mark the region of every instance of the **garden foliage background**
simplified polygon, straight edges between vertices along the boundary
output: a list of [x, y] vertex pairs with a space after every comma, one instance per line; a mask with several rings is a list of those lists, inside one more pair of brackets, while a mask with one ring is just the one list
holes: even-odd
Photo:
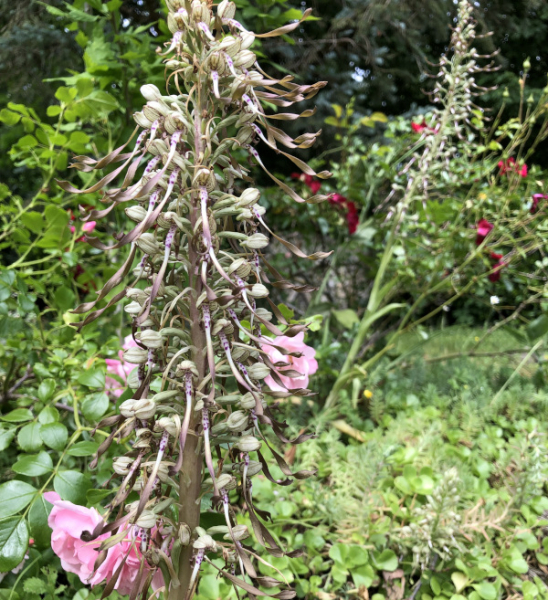
[[[548, 597], [547, 372], [548, 351], [546, 146], [548, 5], [542, 0], [474, 2], [474, 15], [480, 37], [456, 52], [450, 42], [457, 6], [448, 0], [313, 2], [314, 14], [294, 35], [254, 43], [260, 60], [303, 81], [327, 80], [310, 123], [324, 133], [312, 149], [299, 155], [335, 175], [326, 182], [303, 176], [273, 152], [263, 152], [273, 171], [307, 197], [320, 190], [331, 195], [328, 203], [297, 205], [259, 176], [257, 180], [272, 228], [309, 253], [334, 249], [332, 257], [311, 264], [294, 258], [282, 244], [272, 243], [268, 256], [275, 268], [303, 286], [302, 293], [281, 291], [273, 296], [286, 319], [307, 321], [320, 369], [310, 381], [316, 396], [285, 400], [279, 407], [294, 433], [314, 429], [317, 438], [285, 452], [287, 461], [319, 473], [280, 492], [266, 478], [258, 481], [260, 507], [272, 513], [276, 539], [305, 551], [300, 558], [273, 558], [272, 563], [303, 598], [494, 600], [498, 597]], [[101, 589], [87, 590], [75, 575], [65, 573], [52, 551], [43, 491], [53, 489], [70, 502], [99, 507], [108, 493], [115, 443], [92, 470], [87, 467], [107, 431], [90, 432], [125, 397], [126, 368], [117, 351], [129, 331], [129, 315], [115, 308], [79, 332], [72, 326], [74, 306], [93, 297], [124, 260], [123, 249], [104, 254], [84, 242], [93, 226], [79, 221], [78, 198], [62, 191], [56, 179], [88, 184], [90, 176], [67, 168], [74, 154], [106, 155], [133, 131], [132, 114], [144, 104], [138, 88], [145, 83], [162, 85], [164, 67], [155, 49], [169, 38], [161, 3], [154, 0], [84, 0], [17, 3], [0, 0], [0, 124], [0, 253], [0, 413], [0, 547], [0, 598], [100, 598]], [[269, 30], [300, 17], [305, 3], [236, 0], [243, 22], [256, 32]], [[199, 598], [215, 600], [234, 594], [228, 585], [206, 570], [199, 587]], [[124, 211], [115, 211], [99, 239], [124, 228]], [[101, 205], [98, 192], [82, 201], [89, 206]], [[259, 564], [265, 575], [275, 575], [271, 568]]]

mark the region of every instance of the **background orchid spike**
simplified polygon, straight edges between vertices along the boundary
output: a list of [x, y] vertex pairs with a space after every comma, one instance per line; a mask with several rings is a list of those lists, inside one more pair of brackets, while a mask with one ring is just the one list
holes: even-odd
[[[273, 556], [287, 555], [264, 525], [267, 514], [254, 507], [251, 478], [262, 470], [266, 477], [283, 485], [311, 474], [310, 470], [293, 473], [267, 437], [268, 427], [283, 443], [288, 441], [265, 398], [307, 394], [308, 373], [296, 370], [301, 353], [286, 349], [264, 335], [302, 337], [305, 325], [289, 325], [269, 297], [268, 284], [299, 291], [303, 286], [269, 279], [260, 261], [270, 232], [249, 172], [249, 163], [256, 163], [296, 202], [306, 201], [270, 173], [255, 146], [262, 143], [288, 158], [305, 173], [326, 179], [328, 172], [315, 173], [307, 164], [278, 148], [310, 148], [319, 133], [305, 134], [294, 139], [268, 123], [270, 117], [291, 121], [314, 112], [267, 114], [262, 103], [285, 107], [313, 97], [326, 84], [296, 85], [289, 76], [274, 80], [261, 69], [251, 48], [254, 38], [277, 36], [293, 31], [311, 12], [306, 10], [301, 20], [259, 37], [247, 31], [234, 19], [235, 3], [223, 0], [214, 13], [209, 2], [167, 0], [169, 29], [174, 33], [165, 53], [168, 95], [149, 83], [140, 90], [148, 103], [134, 117], [141, 133], [100, 161], [77, 156], [74, 167], [87, 172], [122, 163], [86, 191], [61, 182], [64, 189], [78, 195], [103, 189], [107, 208], [83, 214], [84, 220], [99, 220], [120, 204], [136, 225], [109, 247], [91, 236], [88, 241], [99, 250], [130, 246], [128, 259], [92, 301], [77, 307], [76, 314], [89, 313], [79, 326], [89, 323], [120, 300], [133, 321], [133, 346], [124, 357], [136, 365], [137, 376], [128, 379], [133, 395], [121, 405], [121, 414], [104, 420], [100, 427], [113, 427], [110, 437], [100, 445], [95, 465], [114, 438], [133, 438], [130, 452], [116, 459], [114, 471], [121, 483], [91, 539], [114, 532], [101, 546], [102, 551], [129, 527], [139, 531], [142, 568], [132, 587], [130, 598], [145, 592], [155, 573], [162, 571], [166, 599], [189, 600], [196, 590], [201, 565], [216, 557], [226, 560], [222, 575], [250, 595], [292, 598], [295, 593], [270, 580], [268, 586], [283, 589], [274, 594], [257, 589], [261, 582], [237, 521], [238, 501], [244, 501], [257, 539]], [[213, 505], [226, 521], [223, 538], [215, 539], [200, 527], [200, 497], [213, 492]], [[280, 482], [272, 478], [261, 448], [267, 447], [287, 479]], [[133, 276], [125, 290], [111, 297], [101, 309], [96, 307], [131, 272]], [[270, 346], [288, 360], [275, 365], [265, 347]], [[296, 245], [280, 240], [296, 256], [307, 257]], [[132, 489], [139, 492], [139, 501], [125, 504]], [[269, 306], [280, 324], [272, 323], [272, 314], [258, 305]], [[316, 194], [305, 202], [320, 202], [326, 197]], [[329, 253], [315, 253], [310, 259], [325, 258]], [[292, 443], [303, 442], [309, 435], [302, 435]], [[95, 565], [99, 569], [104, 552]], [[108, 583], [104, 594], [114, 588]]]
[[[398, 207], [389, 211], [389, 217], [397, 214], [397, 220], [401, 219], [412, 202], [420, 198], [423, 203], [427, 197], [437, 197], [438, 191], [430, 182], [434, 181], [455, 179], [459, 176], [450, 169], [450, 160], [463, 151], [463, 140], [474, 140], [475, 130], [484, 118], [484, 110], [474, 103], [474, 98], [491, 90], [476, 84], [477, 74], [497, 70], [492, 61], [488, 64], [479, 64], [478, 59], [492, 59], [499, 51], [486, 56], [479, 55], [474, 45], [478, 37], [476, 30], [477, 24], [472, 15], [474, 9], [469, 0], [459, 0], [456, 24], [452, 31], [449, 55], [442, 55], [438, 66], [438, 71], [433, 77], [437, 80], [432, 91], [428, 93], [432, 102], [436, 107], [418, 123], [413, 123], [412, 130], [421, 135], [416, 150], [399, 174], [398, 180], [393, 183], [391, 192], [386, 202], [394, 198], [398, 199]], [[377, 210], [385, 206], [384, 202]]]

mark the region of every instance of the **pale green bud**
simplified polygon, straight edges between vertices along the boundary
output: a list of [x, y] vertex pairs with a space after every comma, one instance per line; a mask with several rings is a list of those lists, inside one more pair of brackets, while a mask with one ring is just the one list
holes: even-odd
[[159, 332], [151, 330], [147, 330], [139, 332], [135, 336], [135, 338], [148, 348], [152, 348], [153, 349], [161, 347], [163, 345], [164, 341], [161, 334]]
[[137, 520], [135, 524], [139, 527], [146, 529], [151, 529], [156, 525], [157, 517], [154, 512], [145, 509]]
[[146, 255], [154, 255], [160, 252], [160, 247], [158, 242], [155, 237], [153, 233], [144, 233], [136, 240], [136, 244]]
[[228, 429], [233, 432], [241, 432], [248, 428], [249, 424], [249, 417], [247, 413], [243, 411], [239, 410], [231, 413], [226, 422]]
[[252, 290], [248, 290], [248, 294], [255, 298], [264, 298], [268, 296], [269, 295], [269, 291], [268, 290], [264, 285], [260, 284], [254, 284], [251, 289]]
[[159, 89], [155, 85], [151, 84], [148, 84], [141, 86], [140, 91], [143, 97], [148, 101], [162, 101], [162, 95]]
[[247, 238], [247, 240], [240, 241], [240, 245], [246, 247], [250, 249], [262, 249], [268, 246], [269, 240], [267, 236], [261, 233], [255, 233]]
[[250, 452], [258, 450], [261, 448], [262, 443], [253, 436], [248, 435], [242, 436], [234, 446], [238, 449], [243, 452]]
[[125, 361], [134, 364], [142, 364], [146, 362], [148, 358], [148, 351], [139, 347], [131, 347], [124, 351], [123, 357]]

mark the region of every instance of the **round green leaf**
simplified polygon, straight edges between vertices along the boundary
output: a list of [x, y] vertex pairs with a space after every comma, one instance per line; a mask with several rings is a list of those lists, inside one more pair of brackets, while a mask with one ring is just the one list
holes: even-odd
[[14, 472], [31, 477], [43, 475], [53, 470], [53, 464], [50, 456], [47, 452], [43, 451], [35, 455], [27, 455], [21, 456], [17, 462], [12, 467]]
[[46, 379], [40, 383], [37, 394], [39, 399], [46, 402], [52, 397], [56, 387], [56, 381], [53, 379]]
[[18, 423], [28, 421], [33, 419], [33, 413], [28, 409], [24, 408], [20, 408], [12, 411], [0, 417], [0, 420], [12, 423]]
[[0, 519], [6, 517], [13, 515], [23, 510], [31, 501], [37, 491], [33, 486], [25, 482], [18, 480], [12, 480], [0, 485]]
[[398, 560], [396, 554], [392, 550], [386, 549], [381, 552], [372, 552], [372, 559], [375, 566], [380, 570], [389, 571], [393, 571], [397, 568], [398, 564]]
[[15, 436], [16, 430], [15, 428], [11, 429], [6, 429], [0, 428], [0, 451], [4, 450], [8, 447]]
[[93, 388], [104, 388], [105, 384], [105, 372], [100, 369], [90, 369], [81, 373], [80, 374], [77, 379], [78, 383]]
[[29, 534], [26, 522], [20, 517], [12, 517], [6, 519], [0, 520], [0, 572], [8, 572], [20, 564], [24, 558], [28, 546], [29, 538]]
[[67, 454], [78, 457], [91, 456], [98, 450], [99, 444], [95, 442], [89, 441], [83, 441], [75, 444], [68, 450]]
[[483, 600], [494, 600], [497, 596], [497, 592], [496, 588], [493, 584], [484, 581], [480, 583], [473, 585], [474, 588], [479, 595]]
[[20, 430], [17, 439], [20, 446], [26, 452], [35, 452], [41, 448], [43, 444], [40, 432], [42, 425], [37, 422], [33, 422], [26, 425]]
[[67, 500], [77, 504], [84, 504], [86, 500], [86, 493], [89, 488], [89, 484], [84, 475], [78, 471], [67, 470], [58, 473], [54, 478], [53, 485], [56, 492], [60, 495], [63, 500]]
[[45, 444], [49, 447], [56, 450], [63, 450], [66, 445], [68, 437], [68, 432], [66, 427], [60, 423], [49, 423], [51, 424], [42, 425], [40, 434]]
[[38, 415], [38, 421], [42, 424], [47, 424], [55, 422], [59, 420], [59, 411], [54, 407], [50, 405], [45, 407]]
[[86, 418], [92, 421], [98, 421], [107, 411], [109, 407], [109, 399], [107, 394], [103, 392], [88, 395], [82, 402], [82, 412]]

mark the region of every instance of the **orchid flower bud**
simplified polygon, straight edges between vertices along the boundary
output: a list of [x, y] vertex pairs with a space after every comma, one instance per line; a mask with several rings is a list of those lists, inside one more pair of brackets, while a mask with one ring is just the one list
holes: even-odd
[[268, 246], [269, 242], [268, 237], [263, 234], [259, 233], [255, 233], [247, 238], [247, 240], [241, 241], [240, 245], [250, 249], [262, 249]]
[[266, 378], [270, 373], [270, 369], [263, 363], [255, 363], [247, 368], [249, 376], [253, 379], [258, 380]]
[[154, 255], [160, 252], [160, 247], [158, 242], [155, 237], [153, 233], [143, 233], [136, 241], [136, 245], [146, 254], [150, 255]]
[[146, 362], [148, 358], [148, 351], [139, 347], [131, 347], [124, 351], [123, 357], [126, 362], [133, 364], [142, 364]]
[[247, 436], [242, 436], [234, 446], [238, 449], [243, 452], [249, 453], [250, 452], [260, 450], [262, 443], [253, 436], [249, 435], [245, 435]]
[[154, 349], [159, 348], [163, 345], [164, 341], [162, 336], [159, 332], [151, 330], [146, 330], [136, 334], [135, 338], [148, 348]]
[[235, 411], [228, 416], [227, 425], [228, 429], [233, 432], [239, 432], [243, 431], [249, 427], [249, 418], [248, 414], [243, 411]]

